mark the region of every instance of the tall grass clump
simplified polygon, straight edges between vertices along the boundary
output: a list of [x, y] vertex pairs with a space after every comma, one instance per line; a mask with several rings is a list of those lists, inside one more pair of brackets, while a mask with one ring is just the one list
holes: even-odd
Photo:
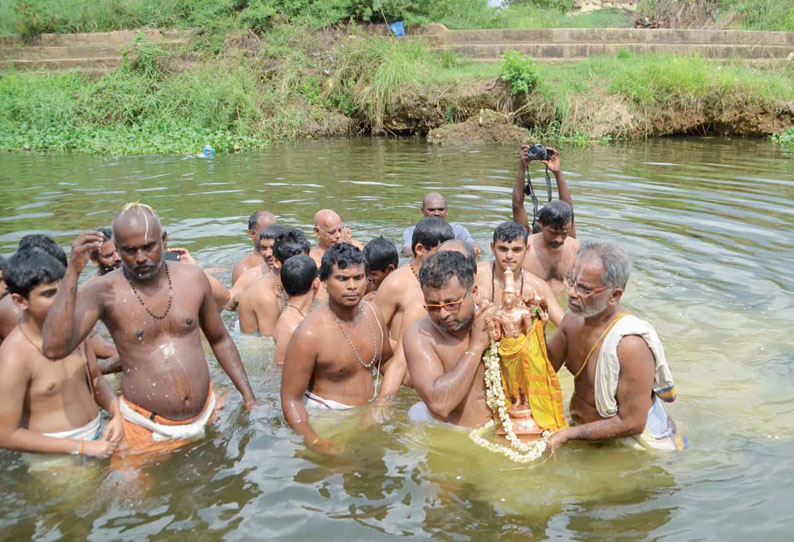
[[780, 145], [785, 148], [794, 150], [794, 128], [789, 129], [778, 134], [773, 134], [770, 138], [772, 142]]
[[529, 94], [535, 88], [538, 82], [538, 78], [537, 67], [531, 58], [515, 51], [509, 51], [504, 53], [504, 58], [501, 77], [509, 86], [511, 95]]

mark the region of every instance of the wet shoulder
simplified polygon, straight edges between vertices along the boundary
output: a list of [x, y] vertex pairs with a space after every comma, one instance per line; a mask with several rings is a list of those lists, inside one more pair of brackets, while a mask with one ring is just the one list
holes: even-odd
[[7, 336], [0, 344], [0, 370], [7, 374], [7, 370], [22, 373], [29, 375], [32, 374], [32, 368], [31, 357], [34, 355], [42, 356], [25, 337], [18, 326], [15, 326]]

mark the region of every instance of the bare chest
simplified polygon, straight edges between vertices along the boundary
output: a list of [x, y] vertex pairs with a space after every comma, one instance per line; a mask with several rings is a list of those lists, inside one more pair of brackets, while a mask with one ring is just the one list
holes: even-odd
[[77, 350], [68, 357], [53, 363], [42, 356], [37, 356], [33, 362], [34, 366], [33, 375], [30, 386], [30, 394], [32, 398], [44, 398], [62, 395], [76, 389], [83, 388], [87, 389], [87, 374], [85, 361], [80, 350]]
[[103, 319], [116, 342], [132, 344], [168, 337], [179, 338], [195, 332], [198, 328], [201, 296], [194, 292], [187, 291], [188, 285], [173, 285], [173, 291], [170, 296], [166, 286], [153, 295], [133, 291], [128, 284], [120, 283], [114, 289], [105, 305], [105, 315]]

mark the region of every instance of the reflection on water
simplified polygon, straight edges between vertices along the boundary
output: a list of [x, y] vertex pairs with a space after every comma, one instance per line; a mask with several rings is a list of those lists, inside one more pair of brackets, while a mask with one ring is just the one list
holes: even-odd
[[[0, 534], [3, 539], [184, 540], [190, 531], [202, 540], [293, 539], [300, 540], [376, 540], [404, 537], [440, 540], [643, 539], [693, 539], [786, 538], [794, 520], [789, 508], [794, 447], [794, 341], [789, 330], [794, 319], [794, 241], [794, 162], [766, 143], [717, 140], [670, 140], [625, 146], [562, 150], [565, 170], [574, 195], [580, 238], [619, 240], [636, 263], [626, 298], [628, 307], [654, 323], [665, 344], [680, 394], [671, 411], [692, 449], [675, 457], [655, 456], [611, 446], [572, 445], [533, 467], [518, 466], [471, 444], [464, 432], [433, 426], [412, 426], [405, 415], [417, 394], [403, 389], [388, 422], [376, 424], [366, 409], [316, 423], [322, 432], [346, 444], [347, 457], [332, 461], [308, 454], [280, 415], [279, 372], [271, 366], [272, 342], [261, 338], [235, 337], [262, 406], [247, 416], [234, 392], [208, 438], [147, 467], [134, 484], [95, 460], [32, 474], [16, 453], [0, 452], [0, 468], [4, 471], [0, 501]], [[205, 160], [174, 157], [105, 158], [76, 156], [4, 155], [0, 169], [0, 252], [8, 255], [25, 232], [51, 232], [65, 245], [82, 229], [108, 224], [122, 203], [139, 199], [154, 206], [162, 216], [172, 244], [190, 249], [201, 265], [228, 269], [248, 249], [244, 221], [254, 209], [276, 211], [282, 223], [309, 231], [316, 209], [335, 207], [360, 241], [382, 234], [398, 241], [404, 227], [418, 221], [421, 196], [431, 188], [449, 196], [450, 218], [467, 226], [482, 247], [488, 247], [493, 226], [508, 218], [517, 151], [508, 147], [432, 148], [415, 141], [364, 140], [309, 143]], [[229, 381], [213, 361], [212, 370], [217, 387], [231, 389]], [[561, 380], [566, 397], [572, 389], [572, 377], [563, 371]]]

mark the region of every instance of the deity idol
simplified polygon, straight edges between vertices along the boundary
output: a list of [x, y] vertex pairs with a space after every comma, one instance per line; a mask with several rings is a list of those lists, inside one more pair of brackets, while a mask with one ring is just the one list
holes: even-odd
[[[511, 420], [513, 434], [535, 439], [547, 430], [555, 431], [567, 426], [565, 419], [561, 391], [556, 373], [549, 362], [545, 346], [545, 323], [548, 318], [546, 301], [537, 298], [527, 307], [515, 290], [512, 274], [507, 273], [500, 307], [493, 312], [488, 322], [491, 339], [498, 342], [502, 386], [507, 414]], [[506, 429], [502, 427], [497, 433], [505, 434]]]

